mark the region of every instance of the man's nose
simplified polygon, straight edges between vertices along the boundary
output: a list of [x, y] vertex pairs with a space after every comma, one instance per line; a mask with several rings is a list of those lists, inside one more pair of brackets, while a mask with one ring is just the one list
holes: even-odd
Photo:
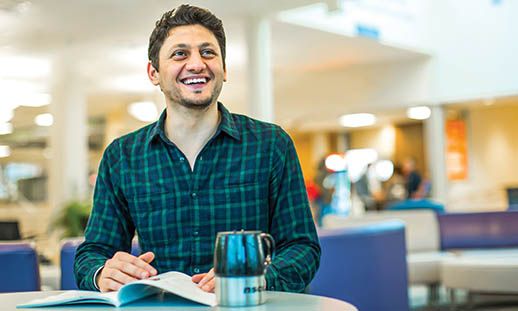
[[203, 71], [206, 67], [204, 60], [201, 56], [199, 52], [194, 52], [196, 53], [192, 53], [188, 60], [186, 67], [187, 70], [190, 71], [195, 72], [199, 72]]

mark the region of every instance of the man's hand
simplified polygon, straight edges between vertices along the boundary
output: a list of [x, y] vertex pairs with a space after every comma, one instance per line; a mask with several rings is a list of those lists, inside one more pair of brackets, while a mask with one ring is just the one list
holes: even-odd
[[154, 253], [150, 252], [145, 253], [137, 257], [134, 256], [125, 252], [117, 252], [112, 258], [106, 261], [104, 266], [97, 276], [97, 284], [101, 292], [116, 291], [125, 284], [132, 282], [138, 279], [144, 279], [157, 274], [157, 271], [149, 264], [155, 257]]
[[215, 278], [214, 272], [214, 268], [213, 268], [207, 273], [197, 274], [191, 277], [193, 282], [198, 284], [198, 287], [207, 292], [214, 292], [215, 286], [215, 281], [214, 276]]

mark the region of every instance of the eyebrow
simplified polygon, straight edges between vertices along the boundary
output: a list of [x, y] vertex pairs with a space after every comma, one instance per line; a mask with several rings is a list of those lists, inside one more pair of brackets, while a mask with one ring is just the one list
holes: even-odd
[[[173, 46], [171, 47], [173, 48], [188, 48], [191, 46], [184, 43], [179, 43]], [[211, 46], [211, 47], [215, 45], [209, 42], [204, 42], [200, 44], [199, 43], [198, 48], [202, 48]]]

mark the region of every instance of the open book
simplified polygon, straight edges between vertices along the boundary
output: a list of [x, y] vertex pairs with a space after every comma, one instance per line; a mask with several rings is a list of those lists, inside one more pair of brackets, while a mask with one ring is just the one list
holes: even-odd
[[98, 303], [109, 304], [117, 307], [164, 291], [172, 293], [192, 301], [211, 306], [216, 306], [216, 301], [215, 294], [205, 292], [192, 282], [191, 277], [183, 273], [174, 271], [157, 275], [148, 279], [140, 280], [125, 285], [115, 292], [102, 293], [91, 291], [83, 291], [79, 290], [67, 291], [61, 294], [39, 299], [33, 300], [25, 304], [18, 305], [17, 308], [27, 308], [92, 303]]

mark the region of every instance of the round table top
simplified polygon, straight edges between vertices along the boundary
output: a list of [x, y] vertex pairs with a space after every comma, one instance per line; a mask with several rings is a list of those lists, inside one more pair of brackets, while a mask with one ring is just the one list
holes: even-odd
[[[267, 292], [267, 300], [265, 304], [257, 306], [237, 309], [241, 310], [260, 311], [275, 310], [292, 311], [316, 311], [320, 310], [331, 311], [337, 310], [344, 311], [358, 311], [353, 305], [343, 301], [327, 297], [304, 294], [281, 292]], [[135, 311], [144, 310], [148, 311], [153, 310], [184, 310], [188, 308], [190, 310], [225, 310], [234, 311], [238, 308], [211, 307], [198, 304], [170, 294], [149, 297], [122, 307], [116, 310], [130, 310]], [[9, 311], [20, 310], [30, 310], [28, 309], [16, 309], [16, 305], [29, 302], [31, 300], [59, 294], [65, 291], [40, 291], [38, 292], [28, 292], [8, 293], [0, 294], [1, 310]], [[117, 309], [110, 305], [90, 304], [83, 304], [70, 306], [33, 308], [32, 310], [44, 311], [67, 310], [82, 311], [80, 310], [112, 311]]]

